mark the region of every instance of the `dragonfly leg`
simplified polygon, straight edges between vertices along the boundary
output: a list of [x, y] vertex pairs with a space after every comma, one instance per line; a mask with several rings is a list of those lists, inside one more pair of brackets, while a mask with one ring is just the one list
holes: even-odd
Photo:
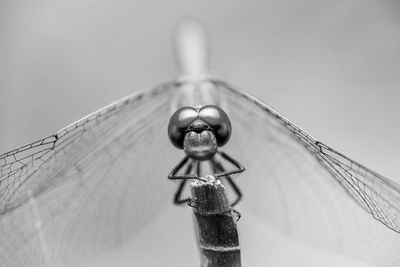
[[231, 203], [231, 205], [232, 207], [238, 204], [242, 197], [242, 194], [240, 190], [236, 184], [235, 183], [230, 176], [226, 176], [226, 179], [227, 181], [231, 186], [236, 194], [237, 197], [235, 201]]
[[168, 179], [173, 180], [182, 180], [195, 179], [204, 181], [205, 180], [198, 175], [195, 175], [188, 173], [177, 175], [177, 174], [181, 169], [187, 162], [189, 160], [189, 156], [185, 156], [182, 161], [175, 166], [168, 176]]
[[174, 204], [179, 205], [186, 203], [191, 200], [189, 199], [191, 198], [187, 198], [181, 199], [181, 196], [184, 188], [187, 181], [188, 180], [184, 180], [182, 181], [181, 181], [177, 191], [176, 192], [174, 198]]
[[[184, 188], [187, 181], [186, 179], [181, 181], [179, 186], [175, 194], [174, 199], [174, 204], [179, 205], [186, 203], [187, 203], [192, 199], [190, 198], [186, 198], [182, 199], [181, 196]], [[185, 174], [190, 174], [190, 171], [191, 173], [193, 163], [190, 163], [186, 169]]]
[[185, 189], [185, 185], [187, 180], [182, 180], [180, 184], [177, 191], [176, 192], [174, 198], [174, 203], [175, 205], [179, 205], [184, 204], [191, 200], [190, 197], [182, 199], [181, 197], [183, 190], [184, 187]]
[[[224, 177], [228, 183], [229, 183], [233, 190], [236, 195], [236, 199], [231, 204], [232, 207], [236, 205], [241, 199], [242, 198], [242, 194], [239, 188], [229, 175], [225, 175]], [[213, 160], [214, 171], [218, 172], [222, 171], [222, 173], [226, 172], [225, 169], [220, 162], [214, 159]]]
[[[223, 167], [221, 171], [223, 172], [214, 174], [214, 177], [218, 178], [221, 177], [239, 173], [243, 173], [241, 172], [245, 171], [245, 167], [243, 166], [237, 161], [225, 153], [221, 151], [220, 151], [216, 153], [218, 153], [226, 160], [235, 166], [237, 169], [229, 171], [224, 170]], [[222, 165], [220, 166], [222, 167]]]

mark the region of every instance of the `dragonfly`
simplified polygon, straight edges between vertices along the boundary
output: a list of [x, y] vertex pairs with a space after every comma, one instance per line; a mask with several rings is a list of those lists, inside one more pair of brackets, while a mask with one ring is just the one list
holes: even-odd
[[[349, 254], [385, 266], [398, 266], [400, 262], [400, 185], [360, 164], [314, 138], [261, 100], [236, 88], [228, 83], [208, 74], [205, 32], [198, 24], [189, 23], [178, 30], [177, 49], [182, 74], [179, 78], [121, 99], [73, 123], [50, 136], [0, 155], [0, 262], [6, 266], [71, 266], [112, 249], [136, 234], [164, 207], [177, 199], [176, 184], [167, 179], [168, 175], [186, 154], [172, 145], [168, 140], [167, 129], [173, 115], [177, 111], [201, 114], [203, 109], [209, 107], [223, 111], [229, 118], [231, 129], [229, 141], [224, 146], [224, 155], [215, 152], [214, 156], [237, 158], [241, 161], [236, 167], [246, 166], [246, 172], [235, 182], [241, 193], [241, 213], [252, 212], [267, 224], [293, 237], [309, 243]], [[211, 172], [224, 172], [225, 168], [219, 166]], [[180, 141], [175, 144], [181, 148]]]

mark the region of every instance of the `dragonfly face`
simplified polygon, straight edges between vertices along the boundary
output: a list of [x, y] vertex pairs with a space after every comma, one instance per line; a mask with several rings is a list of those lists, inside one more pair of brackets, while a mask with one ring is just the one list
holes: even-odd
[[172, 116], [168, 128], [169, 137], [172, 143], [178, 148], [184, 150], [189, 157], [198, 160], [209, 160], [214, 156], [218, 148], [226, 144], [230, 138], [231, 132], [231, 123], [226, 113], [220, 108], [216, 106], [208, 105], [200, 108], [185, 107], [178, 109]]

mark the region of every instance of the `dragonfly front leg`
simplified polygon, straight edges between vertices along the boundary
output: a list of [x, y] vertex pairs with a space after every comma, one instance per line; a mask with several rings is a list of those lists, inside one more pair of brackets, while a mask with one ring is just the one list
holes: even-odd
[[[192, 199], [190, 198], [181, 199], [181, 196], [185, 185], [187, 181], [186, 179], [182, 181], [181, 181], [177, 191], [176, 192], [174, 198], [174, 204], [179, 205], [186, 203]], [[194, 163], [190, 163], [187, 168], [185, 172], [185, 174], [189, 174], [190, 173], [192, 169], [192, 164]]]
[[[236, 199], [231, 204], [232, 207], [239, 203], [242, 197], [242, 194], [238, 186], [237, 186], [229, 175], [225, 175], [224, 178], [226, 178], [227, 182], [229, 183], [233, 190], [236, 195]], [[218, 172], [222, 171], [222, 173], [226, 173], [226, 171], [225, 169], [220, 162], [214, 159], [213, 162], [214, 169], [217, 173]]]
[[[217, 152], [218, 153], [225, 159], [232, 164], [237, 168], [236, 170], [226, 171], [223, 167], [220, 174], [219, 172], [213, 175], [217, 178], [221, 177], [239, 173], [245, 171], [245, 167], [243, 166], [237, 161], [225, 153], [221, 151]], [[221, 166], [222, 168], [222, 165]]]
[[177, 191], [176, 192], [174, 198], [174, 204], [179, 205], [186, 203], [192, 199], [190, 198], [181, 199], [181, 195], [183, 191], [183, 189], [187, 181], [188, 180], [184, 180], [182, 181], [181, 181]]
[[188, 155], [187, 157], [186, 155], [183, 160], [172, 170], [168, 176], [168, 179], [173, 180], [184, 180], [195, 179], [203, 181], [205, 181], [204, 178], [202, 178], [198, 175], [187, 173], [177, 175], [177, 174], [180, 170], [187, 162], [189, 159]]

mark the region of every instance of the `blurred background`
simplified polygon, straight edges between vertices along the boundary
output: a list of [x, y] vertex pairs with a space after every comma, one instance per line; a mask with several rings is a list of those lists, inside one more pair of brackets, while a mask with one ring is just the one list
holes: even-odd
[[[175, 78], [178, 74], [172, 43], [173, 31], [177, 24], [185, 18], [194, 18], [203, 22], [208, 30], [210, 41], [210, 62], [212, 73], [238, 87], [257, 96], [272, 106], [313, 136], [381, 174], [400, 182], [400, 172], [397, 167], [400, 150], [398, 118], [400, 93], [397, 89], [400, 79], [400, 6], [397, 1], [318, 1], [314, 0], [296, 1], [139, 1], [80, 0], [32, 1], [0, 1], [0, 153], [49, 135], [85, 115], [121, 97]], [[170, 207], [139, 234], [120, 248], [85, 265], [94, 266], [198, 266], [198, 255], [192, 229], [191, 210]], [[250, 215], [239, 227], [243, 247], [242, 254], [244, 266], [372, 266], [349, 257], [298, 243], [276, 232]]]

